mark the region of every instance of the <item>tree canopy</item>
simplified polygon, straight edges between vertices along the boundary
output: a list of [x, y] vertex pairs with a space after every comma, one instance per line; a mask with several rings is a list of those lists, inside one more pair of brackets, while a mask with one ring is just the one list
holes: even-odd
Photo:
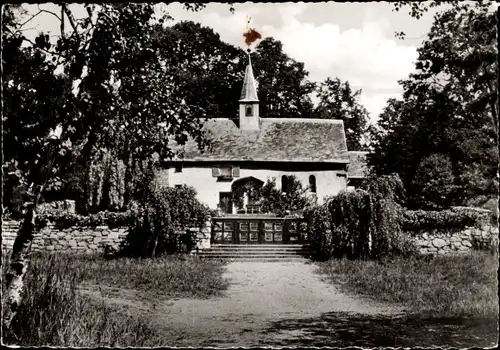
[[[204, 145], [201, 127], [206, 112], [198, 106], [187, 103], [185, 92], [179, 83], [183, 79], [177, 67], [163, 65], [159, 57], [160, 45], [155, 34], [157, 24], [169, 19], [167, 14], [156, 15], [153, 4], [86, 4], [87, 17], [76, 19], [66, 3], [59, 4], [60, 16], [53, 14], [60, 22], [60, 36], [54, 45], [43, 32], [32, 41], [23, 35], [22, 26], [30, 20], [21, 22], [17, 6], [4, 8], [2, 15], [2, 57], [5, 107], [3, 118], [4, 156], [4, 168], [11, 168], [11, 180], [16, 178], [28, 188], [24, 201], [24, 217], [12, 251], [11, 264], [6, 280], [7, 286], [6, 292], [7, 306], [4, 313], [4, 328], [8, 329], [19, 304], [35, 226], [37, 206], [53, 175], [59, 171], [67, 155], [77, 151], [88, 161], [96, 153], [108, 149], [112, 157], [126, 159], [132, 158], [138, 161], [149, 160], [156, 154], [166, 158], [173, 155], [170, 140], [182, 144], [190, 137]], [[187, 5], [196, 10], [199, 6]]]
[[[427, 39], [419, 49], [415, 70], [407, 80], [401, 82], [404, 92], [403, 99], [389, 101], [378, 122], [374, 145], [375, 152], [369, 159], [375, 170], [379, 174], [396, 172], [400, 175], [408, 192], [409, 203], [416, 206], [430, 205], [479, 204], [495, 194], [498, 188], [498, 182], [496, 178], [498, 159], [498, 107], [496, 78], [498, 73], [495, 22], [495, 15], [491, 8], [491, 2], [464, 3], [446, 2], [451, 6], [437, 13]], [[433, 198], [432, 191], [438, 191], [442, 195]], [[434, 2], [437, 6], [443, 2]]]
[[255, 52], [252, 56], [252, 60], [258, 83], [258, 92], [262, 117], [275, 118], [308, 118], [311, 114], [313, 109], [313, 105], [310, 94], [315, 90], [315, 84], [308, 80], [309, 73], [304, 69], [304, 63], [295, 61], [283, 52], [282, 43], [272, 38], [268, 37], [261, 41], [258, 45]]
[[348, 81], [344, 82], [337, 78], [333, 79], [328, 78], [318, 86], [317, 93], [319, 102], [313, 113], [313, 117], [323, 119], [338, 119], [343, 120], [347, 143], [348, 150], [353, 151], [357, 151], [362, 149], [362, 137], [367, 134], [369, 125], [369, 118], [367, 110], [361, 104], [358, 100], [362, 90], [353, 91]]

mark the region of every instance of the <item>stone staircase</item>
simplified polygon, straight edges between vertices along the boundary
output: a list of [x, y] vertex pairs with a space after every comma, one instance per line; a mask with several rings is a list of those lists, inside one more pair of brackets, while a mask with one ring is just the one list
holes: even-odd
[[201, 259], [225, 261], [242, 261], [249, 262], [253, 261], [258, 262], [293, 262], [298, 261], [305, 262], [309, 260], [310, 252], [308, 245], [296, 244], [264, 244], [254, 245], [232, 244], [219, 244], [217, 245], [212, 245], [210, 249], [204, 249], [197, 254]]

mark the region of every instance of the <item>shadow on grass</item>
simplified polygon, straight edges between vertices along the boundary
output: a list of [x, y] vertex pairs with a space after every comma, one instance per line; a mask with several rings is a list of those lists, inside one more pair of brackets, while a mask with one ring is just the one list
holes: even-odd
[[262, 346], [310, 346], [347, 347], [352, 346], [367, 347], [490, 347], [498, 343], [497, 319], [422, 318], [413, 316], [384, 316], [358, 315], [339, 313], [325, 313], [318, 317], [303, 319], [286, 319], [272, 323], [270, 328], [266, 330]]

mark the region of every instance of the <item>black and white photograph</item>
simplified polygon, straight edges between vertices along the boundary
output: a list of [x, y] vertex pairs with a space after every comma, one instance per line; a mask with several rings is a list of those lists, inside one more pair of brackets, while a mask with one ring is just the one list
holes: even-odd
[[499, 241], [498, 4], [493, 1], [430, 0], [365, 2], [281, 2], [7, 3], [1, 6], [2, 206], [1, 250], [2, 278], [2, 345], [10, 347], [139, 348], [429, 348], [497, 348], [499, 335], [498, 259]]

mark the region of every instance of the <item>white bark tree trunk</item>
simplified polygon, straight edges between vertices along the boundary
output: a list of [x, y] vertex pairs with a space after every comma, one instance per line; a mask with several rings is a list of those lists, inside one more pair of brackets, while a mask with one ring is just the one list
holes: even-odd
[[[33, 237], [36, 230], [36, 209], [45, 185], [50, 178], [55, 160], [57, 149], [57, 141], [55, 142], [49, 142], [45, 162], [40, 169], [37, 174], [33, 176], [33, 181], [27, 194], [29, 199], [26, 206], [23, 220], [14, 243], [9, 269], [6, 275], [6, 304], [3, 316], [3, 331], [5, 332], [9, 329], [13, 320], [22, 301], [25, 275], [29, 266]], [[38, 171], [35, 167], [32, 171]]]
[[24, 284], [24, 280], [28, 267], [30, 259], [30, 254], [33, 236], [35, 230], [36, 208], [35, 203], [30, 203], [26, 209], [26, 213], [14, 243], [9, 270], [6, 275], [6, 291], [5, 295], [6, 301], [6, 306], [4, 310], [4, 318], [3, 322], [4, 332], [9, 329], [12, 321], [21, 303]]

